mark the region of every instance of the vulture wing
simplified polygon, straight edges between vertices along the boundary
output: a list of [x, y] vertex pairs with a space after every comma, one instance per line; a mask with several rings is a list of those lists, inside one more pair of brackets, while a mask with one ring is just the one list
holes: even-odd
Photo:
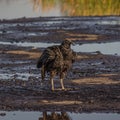
[[37, 64], [37, 68], [40, 68], [44, 65], [48, 70], [49, 68], [48, 67], [56, 68], [61, 66], [63, 62], [62, 52], [61, 54], [59, 46], [51, 46], [53, 47], [48, 47], [42, 54], [39, 59]]

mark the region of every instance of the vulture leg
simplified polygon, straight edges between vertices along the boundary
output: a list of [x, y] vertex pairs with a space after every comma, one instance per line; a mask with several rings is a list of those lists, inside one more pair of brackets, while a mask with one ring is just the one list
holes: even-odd
[[51, 87], [52, 91], [54, 91], [54, 80], [53, 79], [56, 74], [55, 71], [51, 71], [50, 73], [50, 77]]
[[65, 89], [63, 82], [63, 78], [61, 78], [60, 81], [62, 89], [62, 90], [66, 90]]
[[63, 71], [60, 75], [60, 82], [62, 89], [62, 90], [66, 90], [65, 89], [64, 85], [63, 80], [65, 76], [65, 73]]

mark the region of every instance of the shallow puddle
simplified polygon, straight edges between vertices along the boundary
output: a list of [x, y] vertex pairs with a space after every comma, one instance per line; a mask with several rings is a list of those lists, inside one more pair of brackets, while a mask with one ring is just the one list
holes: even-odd
[[68, 120], [119, 120], [120, 116], [120, 114], [112, 113], [88, 113], [90, 114], [86, 113], [78, 113], [62, 112], [51, 112], [53, 113], [49, 112], [25, 112], [19, 111], [9, 112], [3, 111], [5, 112], [0, 112], [1, 116], [0, 115], [0, 120], [41, 120], [56, 119], [58, 120], [59, 117], [59, 120], [63, 120], [61, 119]]
[[0, 74], [0, 78], [4, 79], [5, 80], [6, 80], [11, 79], [9, 80], [13, 79], [14, 81], [14, 79], [27, 80], [31, 77], [37, 78], [41, 75], [37, 74], [27, 73], [18, 73], [18, 72], [14, 74], [11, 73], [7, 74], [9, 73], [4, 73]]
[[[86, 52], [90, 53], [94, 52], [93, 53], [97, 51], [101, 52], [103, 54], [119, 55], [120, 55], [120, 42], [110, 42], [108, 43], [93, 43], [81, 44], [83, 45], [76, 44], [72, 46], [72, 49], [77, 52]], [[15, 45], [25, 47], [41, 48], [44, 48], [55, 45], [60, 45], [57, 43], [49, 43], [35, 42], [37, 43], [33, 42], [35, 43], [29, 42], [23, 42], [15, 43], [17, 42], [12, 43], [8, 42], [0, 42], [0, 44], [7, 45]]]
[[85, 44], [79, 45], [78, 44], [72, 47], [73, 49], [74, 50], [78, 52], [94, 52], [99, 51], [103, 54], [107, 54], [116, 55], [114, 54], [119, 55], [120, 55], [120, 42], [112, 42], [108, 43], [93, 43], [87, 44], [89, 43]]

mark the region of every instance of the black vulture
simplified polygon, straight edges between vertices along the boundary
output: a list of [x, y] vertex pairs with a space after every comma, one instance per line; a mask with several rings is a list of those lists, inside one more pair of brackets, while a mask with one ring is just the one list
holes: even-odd
[[42, 54], [38, 60], [37, 64], [37, 68], [41, 68], [41, 74], [42, 80], [44, 80], [45, 74], [47, 71], [50, 75], [50, 78], [52, 90], [54, 91], [54, 83], [53, 79], [55, 75], [59, 75], [60, 77], [60, 81], [62, 89], [62, 90], [66, 89], [64, 87], [63, 80], [67, 72], [71, 67], [73, 62], [74, 62], [76, 57], [76, 53], [71, 49], [71, 44], [73, 43], [69, 40], [64, 40], [60, 45], [56, 45], [49, 47], [44, 50]]

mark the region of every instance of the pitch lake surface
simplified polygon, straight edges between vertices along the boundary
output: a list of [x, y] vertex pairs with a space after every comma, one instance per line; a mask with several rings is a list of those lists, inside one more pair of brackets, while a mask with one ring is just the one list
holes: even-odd
[[[80, 114], [76, 113], [72, 113], [68, 112], [69, 113], [64, 113], [66, 114], [68, 119], [65, 120], [119, 120], [120, 116], [119, 114], [113, 113], [93, 113], [89, 114], [85, 113], [78, 113]], [[44, 118], [44, 113], [40, 112], [26, 112], [18, 111], [15, 111], [11, 112], [3, 112], [4, 115], [2, 116], [0, 116], [0, 120], [9, 120], [7, 119], [12, 120], [44, 120], [43, 118]], [[53, 116], [51, 115], [54, 113], [48, 112], [47, 111], [47, 116], [48, 114], [49, 118]], [[60, 114], [62, 118], [61, 112], [56, 112], [55, 114], [60, 116]], [[45, 120], [46, 120], [48, 119], [45, 119]], [[60, 120], [62, 120], [61, 118]]]
[[[103, 54], [118, 55], [120, 55], [120, 42], [112, 42], [108, 43], [90, 43], [84, 44], [78, 45], [80, 44], [72, 45], [72, 49], [77, 52], [86, 52], [90, 53], [93, 52], [93, 53], [97, 51], [101, 52]], [[19, 43], [15, 42], [14, 43], [8, 42], [0, 42], [1, 46], [2, 44], [5, 45], [11, 45], [15, 46], [14, 45], [23, 47], [27, 47], [40, 48], [44, 48], [55, 45], [59, 45], [60, 44], [50, 43], [46, 43], [38, 42], [40, 43], [36, 42], [37, 43], [33, 42], [34, 43], [30, 42], [17, 42]]]
[[[95, 43], [79, 44], [72, 45], [72, 49], [77, 52], [84, 52], [95, 53], [97, 51], [101, 52], [103, 54], [107, 54], [118, 55], [119, 57], [120, 53], [120, 42], [112, 42], [108, 43]], [[66, 113], [69, 119], [70, 120], [119, 120], [120, 116], [120, 114], [114, 113], [73, 113], [68, 112]], [[31, 111], [33, 112], [14, 111], [9, 112], [3, 111], [2, 112], [1, 110], [0, 115], [1, 113], [0, 120], [43, 120], [44, 116], [45, 115], [41, 112], [37, 112]], [[23, 47], [44, 48], [54, 45], [59, 45], [56, 43], [44, 43], [40, 42], [35, 43], [29, 42], [13, 42], [15, 43], [7, 42], [0, 42], [1, 46], [2, 44], [5, 45], [21, 46]], [[19, 78], [24, 80], [28, 79], [29, 76], [30, 78], [30, 75], [25, 73], [25, 74], [20, 73], [20, 75], [18, 75]], [[0, 74], [1, 77], [5, 79], [10, 79], [15, 75], [9, 74]], [[49, 112], [47, 113], [48, 117], [52, 117], [52, 114], [54, 113]], [[61, 112], [56, 112], [56, 114], [60, 116], [61, 114]], [[31, 75], [34, 76], [34, 75], [35, 74]], [[40, 75], [36, 76], [37, 77]]]
[[[13, 0], [1, 0], [0, 3], [0, 19], [10, 19], [22, 17], [29, 17], [48, 16], [64, 16], [66, 15], [64, 11], [62, 13], [61, 9], [62, 11], [60, 4], [58, 4], [53, 8], [50, 9], [45, 7], [47, 5], [46, 3], [44, 7], [40, 6], [41, 7], [36, 6], [36, 0], [19, 0], [21, 1]], [[72, 45], [72, 49], [77, 52], [84, 52], [93, 53], [93, 55], [97, 51], [101, 52], [103, 54], [107, 54], [120, 56], [120, 42], [114, 42], [98, 43], [94, 42], [96, 43], [92, 43], [78, 44]], [[42, 112], [37, 112], [33, 111], [29, 112], [24, 111], [9, 111], [11, 112], [5, 111], [0, 111], [0, 120], [44, 120], [45, 118], [44, 113]], [[67, 118], [69, 118], [65, 120], [119, 120], [120, 118], [120, 114], [114, 113], [82, 113], [66, 112]], [[94, 24], [95, 25], [103, 26], [106, 25], [120, 25], [120, 21], [118, 17], [112, 20], [106, 20], [100, 21], [96, 18], [95, 20], [90, 22], [88, 21], [80, 21], [76, 20], [69, 22], [71, 25], [70, 27], [70, 24], [67, 28], [63, 26], [63, 30], [73, 30], [78, 27], [79, 29], [79, 25], [80, 23], [83, 29], [88, 27], [86, 26], [89, 26], [95, 28]], [[52, 45], [56, 45], [55, 43], [51, 43], [33, 42], [12, 42], [2, 41], [1, 40], [0, 45], [5, 45], [20, 46], [24, 47], [41, 48], [45, 48]], [[44, 27], [49, 30], [55, 29], [54, 24], [55, 25], [59, 26], [61, 23], [60, 18], [56, 18], [55, 21], [43, 22], [42, 21], [39, 25], [39, 22], [34, 23], [34, 26]], [[18, 35], [18, 37], [25, 36], [31, 36], [33, 37], [37, 35], [43, 36], [48, 35], [48, 33], [47, 32], [41, 33], [37, 33], [33, 32], [33, 33], [26, 34], [22, 33]], [[0, 77], [6, 79], [11, 79], [11, 77], [14, 77], [14, 74], [7, 74], [9, 73], [3, 74], [4, 73], [0, 74]], [[20, 76], [18, 73], [18, 78], [25, 80], [30, 76], [30, 74], [24, 73], [20, 73]], [[6, 28], [12, 25], [7, 24], [3, 25], [1, 23], [1, 29], [5, 27]], [[52, 118], [53, 113], [49, 112], [46, 112], [48, 117]], [[62, 117], [62, 116], [61, 112], [56, 112], [56, 116]], [[7, 34], [12, 34], [15, 32], [13, 31], [7, 31]], [[28, 24], [26, 22], [26, 26], [30, 26], [29, 27], [33, 25], [32, 23]], [[67, 13], [67, 16], [71, 16], [71, 13]], [[101, 26], [100, 28], [95, 32], [100, 32]], [[0, 31], [0, 35], [2, 35], [4, 31]], [[68, 17], [63, 19], [67, 21]], [[15, 23], [12, 27], [16, 26], [16, 24]], [[86, 25], [82, 26], [82, 24], [83, 23]], [[77, 26], [72, 26], [72, 24], [76, 25]], [[24, 24], [18, 24], [22, 26]], [[16, 61], [19, 63], [22, 61]], [[38, 2], [42, 0], [38, 0], [37, 4]], [[34, 74], [31, 75], [34, 76]], [[60, 0], [55, 0], [58, 1]], [[53, 6], [55, 5], [50, 5]], [[3, 60], [2, 63], [4, 62]]]

